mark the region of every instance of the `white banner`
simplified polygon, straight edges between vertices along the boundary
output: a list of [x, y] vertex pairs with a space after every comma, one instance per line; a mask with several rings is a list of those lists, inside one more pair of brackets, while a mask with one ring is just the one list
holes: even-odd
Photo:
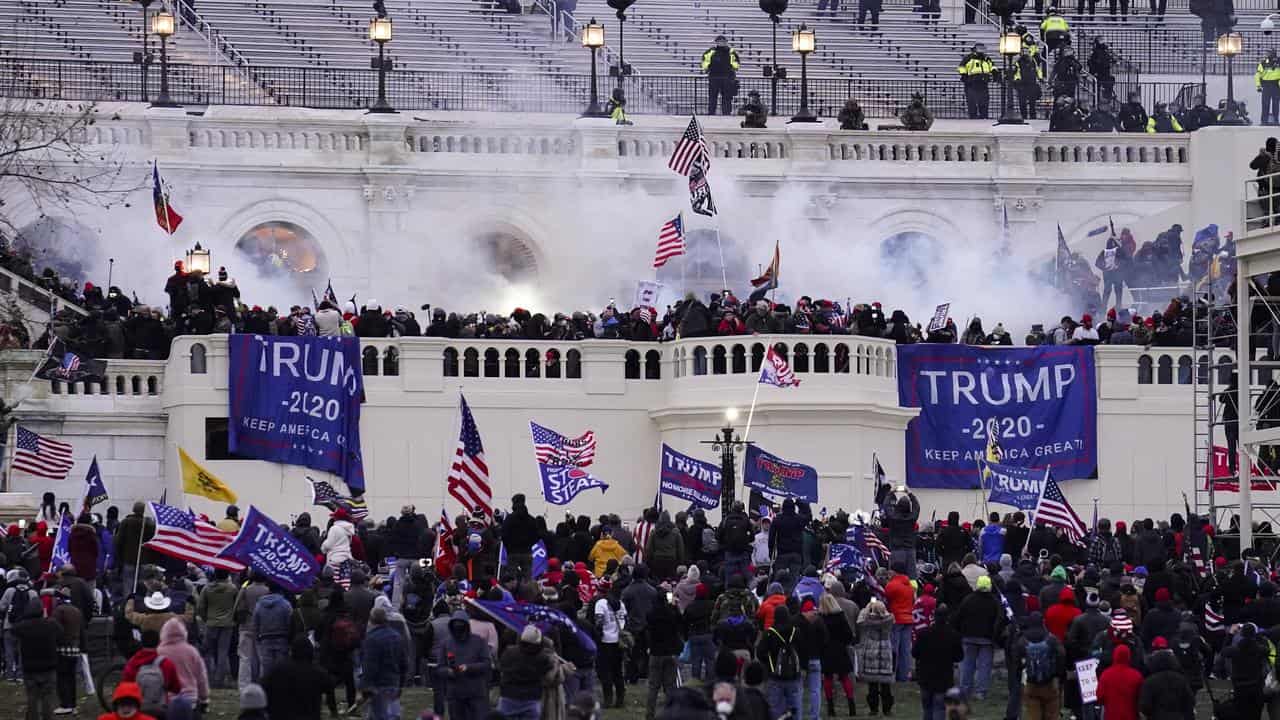
[[946, 325], [947, 320], [949, 313], [950, 303], [944, 303], [936, 306], [935, 312], [928, 326], [928, 332], [932, 332], [943, 329]]
[[1097, 703], [1097, 688], [1098, 684], [1097, 669], [1099, 665], [1099, 659], [1091, 658], [1075, 662], [1075, 666], [1080, 689], [1082, 703]]
[[651, 281], [638, 281], [636, 290], [635, 299], [633, 307], [656, 307], [659, 293], [664, 284]]

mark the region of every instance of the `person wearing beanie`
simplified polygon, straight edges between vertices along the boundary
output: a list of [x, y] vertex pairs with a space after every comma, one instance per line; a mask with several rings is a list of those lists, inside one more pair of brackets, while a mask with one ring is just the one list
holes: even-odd
[[[376, 607], [371, 613], [369, 621], [371, 628], [367, 634], [361, 647], [362, 669], [359, 679], [359, 687], [368, 703], [368, 720], [398, 720], [400, 713], [400, 690], [407, 675], [406, 654], [407, 650], [400, 634], [388, 624], [388, 615], [384, 608]], [[464, 713], [456, 715], [451, 716], [461, 719], [469, 717]]]
[[507, 552], [507, 567], [515, 567], [523, 580], [532, 578], [533, 556], [533, 547], [539, 540], [541, 536], [537, 523], [527, 508], [527, 502], [524, 494], [517, 494], [512, 497], [512, 511], [503, 519], [500, 531], [500, 538]]
[[238, 720], [267, 720], [268, 699], [264, 690], [261, 686], [251, 683], [240, 690], [239, 699], [240, 712]]
[[1096, 690], [1098, 703], [1102, 708], [1104, 716], [1109, 720], [1138, 720], [1139, 697], [1144, 675], [1131, 665], [1131, 651], [1127, 645], [1117, 645], [1112, 652], [1112, 661], [1109, 667], [1100, 673]]
[[890, 715], [894, 701], [892, 685], [894, 679], [893, 650], [891, 638], [893, 616], [879, 599], [872, 598], [858, 615], [857, 629], [860, 640], [857, 646], [857, 656], [860, 675], [868, 687], [867, 704], [873, 716], [882, 709], [886, 715]]
[[[934, 616], [936, 622], [922, 631], [912, 650], [916, 663], [916, 680], [920, 687], [922, 714], [922, 720], [943, 720], [945, 716], [943, 696], [954, 684], [954, 665], [964, 659], [965, 653], [961, 636], [952, 626], [947, 606], [938, 606]], [[851, 705], [850, 716], [855, 715]]]
[[1222, 658], [1229, 663], [1232, 692], [1238, 717], [1253, 719], [1259, 718], [1265, 702], [1265, 676], [1270, 666], [1269, 648], [1265, 637], [1259, 636], [1256, 627], [1251, 623], [1244, 623], [1238, 627], [1234, 637], [1222, 651]]
[[142, 712], [142, 695], [140, 687], [134, 682], [120, 682], [116, 687], [112, 695], [112, 711], [98, 716], [98, 720], [157, 720], [152, 716]]
[[1140, 636], [1145, 649], [1150, 650], [1155, 639], [1159, 637], [1167, 638], [1176, 636], [1181, 619], [1181, 613], [1172, 605], [1170, 589], [1161, 587], [1154, 594], [1155, 606], [1147, 611], [1142, 621]]
[[499, 661], [500, 690], [497, 710], [503, 717], [521, 720], [540, 720], [542, 709], [542, 691], [543, 679], [552, 669], [552, 660], [543, 650], [543, 635], [535, 625], [526, 625], [520, 633], [518, 642], [508, 647], [502, 654]]
[[157, 557], [154, 551], [140, 546], [155, 535], [155, 521], [145, 514], [146, 504], [140, 501], [134, 503], [130, 514], [121, 520], [114, 536], [114, 562], [121, 572], [121, 579], [127, 587], [126, 595], [132, 594], [137, 584], [139, 564], [144, 565], [156, 563]]
[[1013, 660], [1010, 666], [1023, 668], [1023, 716], [1027, 718], [1054, 719], [1060, 717], [1061, 699], [1058, 677], [1065, 671], [1065, 652], [1061, 643], [1045, 627], [1042, 616], [1039, 612], [1033, 612], [1026, 618], [1020, 637], [1013, 647]]
[[993, 583], [989, 576], [978, 577], [976, 591], [964, 598], [951, 621], [961, 636], [963, 645], [963, 656], [959, 686], [966, 695], [982, 700], [988, 692], [996, 638], [1003, 618], [1003, 609], [993, 590]]
[[711, 674], [713, 663], [716, 657], [717, 648], [713, 636], [713, 627], [712, 620], [713, 608], [710, 598], [710, 587], [705, 583], [696, 583], [694, 590], [694, 598], [683, 611], [683, 622], [690, 650], [691, 672], [694, 678], [706, 682]]
[[785, 606], [787, 601], [783, 585], [777, 581], [769, 583], [765, 597], [756, 611], [755, 616], [761, 627], [762, 631], [767, 631], [773, 626], [777, 608]]
[[1086, 659], [1091, 656], [1091, 650], [1095, 638], [1110, 626], [1110, 615], [1101, 609], [1104, 604], [1096, 588], [1088, 587], [1085, 590], [1085, 611], [1073, 619], [1068, 627], [1065, 644], [1068, 662], [1073, 664], [1077, 661]]

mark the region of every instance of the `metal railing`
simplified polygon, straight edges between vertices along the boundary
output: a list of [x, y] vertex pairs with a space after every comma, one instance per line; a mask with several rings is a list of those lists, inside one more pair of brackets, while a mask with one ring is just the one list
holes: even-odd
[[[242, 67], [171, 64], [170, 92], [175, 102], [185, 105], [291, 106], [324, 109], [363, 109], [376, 98], [376, 73], [367, 69], [273, 66]], [[387, 76], [387, 92], [392, 105], [401, 110], [541, 112], [580, 112], [585, 106], [591, 79], [587, 74], [394, 71]], [[86, 61], [0, 58], [0, 94], [11, 97], [85, 101], [141, 101], [139, 76], [135, 64]], [[884, 118], [898, 115], [907, 105], [913, 93], [922, 93], [936, 118], [966, 118], [965, 90], [958, 80], [850, 78], [821, 77], [809, 79], [809, 107], [820, 116], [835, 117], [848, 99], [858, 99], [867, 117]], [[705, 114], [709, 111], [708, 82], [703, 76], [691, 75], [632, 76], [624, 81], [629, 114]], [[1151, 101], [1172, 99], [1183, 86], [1177, 83], [1116, 84], [1119, 98], [1136, 87]], [[779, 86], [779, 115], [788, 116], [796, 112], [799, 102], [799, 79], [789, 78]], [[752, 89], [767, 99], [770, 79], [744, 76], [732, 108], [736, 114]], [[989, 114], [993, 118], [999, 115], [1000, 86], [992, 83]], [[1046, 104], [1053, 97], [1047, 86], [1043, 94]]]
[[[1083, 54], [1087, 52], [1095, 37], [1099, 37], [1119, 56], [1136, 67], [1141, 73], [1171, 73], [1200, 74], [1203, 61], [1208, 75], [1226, 75], [1226, 59], [1216, 54], [1210, 38], [1207, 53], [1202, 49], [1207, 45], [1203, 33], [1199, 28], [1149, 28], [1142, 32], [1134, 32], [1124, 25], [1114, 28], [1085, 27], [1073, 30], [1073, 43]], [[1242, 35], [1245, 53], [1235, 58], [1233, 68], [1241, 83], [1250, 83], [1257, 61], [1270, 49], [1280, 49], [1280, 34], [1264, 32], [1256, 27], [1246, 28], [1238, 25], [1236, 31]]]

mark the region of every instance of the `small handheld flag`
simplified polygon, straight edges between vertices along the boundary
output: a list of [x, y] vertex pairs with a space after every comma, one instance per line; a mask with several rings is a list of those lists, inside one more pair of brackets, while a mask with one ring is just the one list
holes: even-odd
[[710, 168], [710, 157], [707, 144], [695, 115], [693, 116], [685, 131], [678, 142], [668, 163], [668, 167], [680, 175], [689, 176], [694, 166], [698, 165], [703, 173]]
[[717, 211], [706, 176], [706, 170], [709, 166], [700, 160], [694, 162], [693, 166], [688, 175], [691, 207], [695, 213], [706, 216], [715, 216]]
[[768, 350], [761, 368], [761, 372], [758, 382], [779, 387], [798, 387], [800, 382], [785, 359], [771, 346]]
[[765, 286], [772, 288], [778, 287], [780, 262], [780, 249], [777, 241], [775, 241], [775, 251], [770, 263], [759, 277], [755, 278], [750, 281], [753, 287], [759, 288]]
[[108, 494], [101, 475], [96, 455], [94, 455], [85, 479], [86, 493], [84, 499], [84, 507], [88, 509], [108, 499]]

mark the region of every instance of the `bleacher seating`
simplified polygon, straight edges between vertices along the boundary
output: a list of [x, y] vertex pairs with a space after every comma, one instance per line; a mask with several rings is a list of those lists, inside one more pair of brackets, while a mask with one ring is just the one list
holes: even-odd
[[[377, 50], [366, 36], [371, 10], [369, 0], [200, 0], [170, 41], [171, 87], [181, 102], [253, 102], [359, 108], [371, 103], [376, 81], [368, 62]], [[395, 38], [386, 48], [396, 67], [388, 83], [393, 104], [416, 109], [575, 109], [581, 105], [591, 56], [566, 34], [554, 36], [546, 10], [552, 0], [535, 0], [534, 12], [514, 16], [495, 6], [495, 0], [388, 0], [386, 6], [395, 23]], [[821, 114], [833, 115], [848, 96], [859, 97], [871, 115], [893, 115], [915, 90], [925, 91], [932, 104], [961, 102], [962, 92], [954, 66], [974, 42], [984, 42], [994, 56], [996, 30], [987, 20], [968, 26], [922, 19], [908, 0], [887, 0], [877, 29], [856, 24], [856, 3], [846, 0], [839, 19], [818, 16], [815, 0], [795, 0], [777, 28], [778, 60], [791, 74], [781, 85], [782, 110], [794, 109], [799, 83], [799, 60], [790, 49], [790, 33], [802, 23], [816, 30], [819, 50], [810, 57], [811, 105]], [[696, 105], [690, 93], [706, 92], [698, 81], [700, 56], [718, 34], [725, 34], [741, 55], [743, 89], [769, 90], [762, 68], [771, 62], [773, 26], [753, 1], [737, 0], [645, 0], [630, 9], [623, 48], [614, 11], [602, 0], [580, 0], [575, 16], [579, 24], [594, 16], [606, 25], [609, 45], [600, 59], [606, 89], [608, 67], [623, 49], [636, 74], [626, 85], [633, 110]], [[141, 11], [136, 4], [110, 0], [22, 0], [0, 6], [0, 64], [28, 94], [97, 93], [102, 98], [139, 99], [141, 73], [131, 60], [140, 43]], [[1105, 38], [1134, 71], [1198, 78], [1202, 47], [1198, 19], [1186, 13], [1186, 0], [1174, 0], [1163, 21], [1140, 13], [1121, 23], [1107, 17], [1105, 2], [1094, 19], [1072, 18], [1082, 62], [1093, 37]], [[1246, 34], [1246, 52], [1236, 69], [1248, 75], [1264, 43], [1256, 25], [1267, 13], [1258, 0], [1237, 2], [1239, 26]], [[68, 77], [62, 64], [32, 61], [96, 61]], [[153, 66], [148, 83], [151, 96], [157, 91], [159, 71]], [[1222, 60], [1210, 52], [1209, 73], [1220, 71]], [[1039, 21], [1028, 13], [1021, 19], [1033, 28]], [[1147, 13], [1146, 4], [1134, 4], [1135, 12]]]

